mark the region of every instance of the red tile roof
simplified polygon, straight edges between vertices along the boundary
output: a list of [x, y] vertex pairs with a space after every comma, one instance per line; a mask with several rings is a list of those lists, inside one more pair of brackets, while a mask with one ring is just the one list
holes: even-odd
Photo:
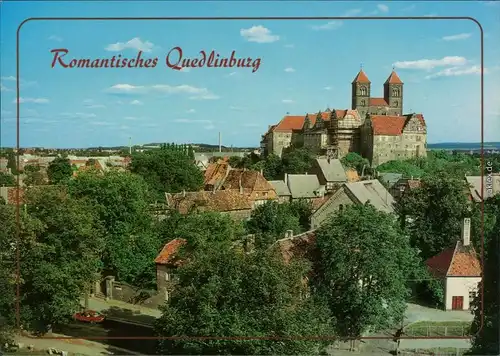
[[312, 230], [301, 234], [286, 238], [276, 241], [275, 245], [278, 249], [283, 257], [284, 261], [288, 264], [292, 258], [305, 258], [311, 261], [315, 261], [314, 255], [316, 251], [315, 250], [316, 231]]
[[[375, 135], [383, 135], [394, 136], [401, 135], [407, 121], [411, 119], [412, 115], [395, 116], [385, 115], [372, 115], [371, 117], [373, 130]], [[415, 114], [415, 115], [425, 127], [425, 123], [423, 115], [419, 114]]]
[[218, 190], [214, 192], [204, 191], [191, 192], [172, 194], [167, 194], [167, 202], [170, 207], [178, 210], [182, 214], [186, 214], [193, 209], [197, 209], [205, 211], [228, 212], [242, 210], [248, 210], [252, 208], [252, 205], [246, 195], [234, 190]]
[[386, 84], [403, 84], [403, 83], [395, 71], [392, 71], [390, 75], [387, 79], [385, 83]]
[[184, 239], [176, 238], [165, 245], [157, 257], [156, 258], [154, 263], [164, 265], [175, 263], [174, 258], [175, 260], [175, 254], [177, 253], [181, 246], [185, 245], [187, 241]]
[[205, 176], [204, 185], [217, 185], [223, 181], [226, 176], [228, 171], [230, 168], [228, 162], [224, 160], [220, 160], [216, 163], [210, 163], [205, 171], [204, 178]]
[[389, 105], [384, 98], [370, 98], [369, 101], [369, 105], [372, 106], [389, 106]]
[[432, 274], [438, 277], [480, 277], [482, 272], [481, 269], [481, 265], [476, 253], [472, 245], [464, 246], [462, 241], [458, 241], [454, 248], [450, 248], [445, 250], [439, 254], [427, 260], [426, 263]]
[[364, 83], [368, 84], [371, 83], [366, 74], [365, 74], [363, 70], [360, 70], [360, 71], [355, 78], [354, 77], [353, 83]]
[[[308, 116], [310, 121], [313, 126], [315, 125], [318, 113], [309, 113], [303, 116], [293, 115], [295, 116], [286, 116], [276, 125], [271, 129], [275, 132], [291, 132], [294, 130], [300, 130], [303, 128], [306, 116]], [[359, 118], [359, 113], [355, 110], [348, 109], [346, 110], [340, 110], [336, 109], [335, 112], [338, 119], [343, 119], [348, 115], [352, 115]], [[321, 112], [321, 116], [324, 121], [329, 121], [330, 119], [331, 112], [323, 111], [325, 112]]]

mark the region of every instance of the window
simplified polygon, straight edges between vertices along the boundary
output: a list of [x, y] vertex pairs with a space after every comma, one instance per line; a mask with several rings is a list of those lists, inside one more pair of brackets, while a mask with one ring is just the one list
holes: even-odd
[[365, 100], [361, 100], [360, 104], [361, 106], [365, 106], [365, 102], [366, 104]]
[[395, 97], [399, 97], [400, 93], [400, 92], [399, 88], [393, 88], [392, 93], [393, 96]]
[[367, 88], [363, 86], [361, 87], [360, 88], [360, 95], [365, 96], [367, 95]]
[[394, 103], [394, 107], [398, 107], [399, 104], [398, 101], [395, 101]]
[[340, 204], [339, 207], [339, 211], [342, 212], [344, 207], [343, 204]]
[[477, 295], [476, 291], [472, 290], [470, 291], [469, 292], [469, 309], [472, 309], [473, 307], [473, 302]]
[[170, 274], [169, 273], [165, 273], [165, 281], [170, 281]]

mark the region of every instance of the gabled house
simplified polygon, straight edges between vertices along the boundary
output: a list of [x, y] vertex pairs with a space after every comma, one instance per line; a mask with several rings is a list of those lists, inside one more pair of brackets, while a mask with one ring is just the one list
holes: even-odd
[[218, 190], [216, 191], [207, 191], [183, 192], [174, 194], [166, 193], [167, 208], [178, 210], [182, 214], [186, 214], [192, 211], [211, 211], [218, 212], [229, 215], [236, 220], [243, 220], [249, 218], [252, 210], [252, 204], [246, 195], [239, 191], [227, 190]]
[[470, 193], [469, 196], [470, 200], [477, 202], [482, 202], [483, 198], [487, 199], [495, 195], [500, 194], [500, 175], [496, 174], [487, 174], [486, 172], [483, 178], [483, 195], [481, 195], [481, 176], [466, 176], [465, 178], [469, 186]]
[[277, 180], [273, 181], [269, 181], [269, 182], [274, 189], [276, 193], [278, 198], [278, 202], [282, 203], [285, 202], [290, 202], [291, 200], [291, 194], [286, 182], [281, 180]]
[[165, 296], [165, 300], [168, 301], [173, 287], [174, 276], [175, 270], [182, 262], [181, 260], [177, 258], [177, 254], [180, 248], [185, 245], [187, 241], [183, 239], [176, 238], [165, 245], [155, 260], [156, 268], [156, 273], [157, 291]]
[[222, 159], [217, 162], [208, 164], [204, 173], [204, 190], [215, 190], [219, 189], [226, 178], [231, 168], [227, 160], [222, 160]]
[[312, 174], [317, 176], [320, 184], [326, 187], [326, 191], [329, 192], [335, 191], [343, 183], [347, 182], [347, 176], [344, 167], [339, 159], [332, 159], [324, 157], [319, 157], [314, 160], [312, 165], [308, 173]]
[[311, 228], [315, 229], [322, 225], [334, 212], [343, 209], [346, 205], [359, 204], [364, 204], [368, 202], [374, 206], [378, 210], [388, 213], [394, 213], [394, 199], [384, 186], [377, 180], [368, 180], [357, 182], [343, 184], [341, 188], [331, 196], [317, 209], [313, 213], [311, 217]]
[[399, 179], [389, 190], [392, 196], [396, 199], [398, 199], [404, 195], [404, 194], [413, 190], [421, 187], [421, 181], [419, 178], [415, 179], [412, 176], [410, 179], [404, 178]]
[[472, 300], [476, 297], [478, 289], [478, 284], [481, 280], [482, 273], [480, 260], [473, 246], [470, 241], [470, 219], [467, 218], [463, 220], [461, 240], [458, 240], [454, 247], [449, 248], [443, 251], [439, 254], [427, 260], [426, 265], [433, 276], [443, 283], [445, 295], [444, 305], [446, 310], [465, 310], [470, 309]]
[[263, 204], [268, 201], [277, 199], [278, 197], [272, 185], [266, 180], [261, 172], [243, 169], [230, 169], [227, 174], [221, 186], [221, 190], [230, 190], [244, 194], [253, 205], [255, 207]]
[[302, 199], [315, 200], [313, 199], [323, 198], [326, 192], [325, 186], [321, 185], [317, 176], [312, 174], [285, 174], [285, 181], [290, 191], [292, 200]]

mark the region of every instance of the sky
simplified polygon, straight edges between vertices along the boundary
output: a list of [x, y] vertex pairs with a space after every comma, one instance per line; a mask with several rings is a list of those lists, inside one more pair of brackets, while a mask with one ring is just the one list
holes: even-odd
[[[29, 17], [197, 17], [390, 16], [426, 16], [427, 20], [156, 20], [152, 21], [126, 20], [40, 20], [25, 22], [20, 31], [20, 146], [25, 147], [93, 147], [164, 142], [217, 144], [220, 131], [223, 146], [257, 146], [269, 125], [276, 124], [287, 113], [301, 115], [329, 108], [346, 109], [351, 106], [351, 83], [361, 66], [371, 81], [372, 96], [381, 97], [383, 83], [394, 67], [404, 83], [404, 113], [423, 113], [428, 127], [428, 142], [480, 142], [480, 29], [474, 21], [431, 19], [437, 16], [470, 16], [478, 20], [484, 29], [485, 103], [484, 127], [485, 141], [500, 141], [500, 48], [497, 44], [500, 31], [500, 3], [467, 1], [391, 2], [354, 1], [350, 2], [250, 1], [182, 2], [4, 1], [0, 3], [1, 103], [1, 146], [14, 146], [16, 142], [16, 34], [20, 22]], [[109, 59], [118, 55], [129, 60], [137, 57], [139, 50], [143, 60], [158, 58], [155, 67], [95, 68], [62, 67], [74, 59]], [[200, 66], [177, 70], [173, 68], [180, 55], [176, 48], [182, 48], [182, 59], [200, 59], [202, 50], [209, 56], [212, 51], [221, 58], [228, 58], [233, 54], [244, 66], [227, 68]], [[54, 49], [67, 49], [67, 53], [54, 62]], [[168, 52], [171, 67], [165, 63]]]

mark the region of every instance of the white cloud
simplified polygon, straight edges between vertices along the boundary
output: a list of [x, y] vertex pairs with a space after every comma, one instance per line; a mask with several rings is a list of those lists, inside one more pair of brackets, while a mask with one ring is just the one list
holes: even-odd
[[452, 35], [442, 37], [442, 40], [447, 41], [451, 41], [462, 40], [467, 39], [471, 37], [471, 33], [460, 33], [462, 34]]
[[428, 70], [433, 69], [438, 67], [455, 66], [460, 66], [464, 65], [468, 62], [466, 58], [457, 56], [448, 56], [441, 59], [424, 59], [412, 61], [400, 61], [393, 63], [394, 67], [401, 69], [415, 69]]
[[210, 124], [203, 127], [207, 130], [211, 130], [215, 128], [216, 127], [212, 124]]
[[149, 92], [153, 92], [169, 94], [186, 94], [190, 95], [190, 99], [203, 100], [212, 100], [219, 99], [219, 97], [211, 92], [206, 88], [202, 88], [196, 87], [189, 85], [181, 85], [175, 86], [164, 84], [160, 84], [149, 86], [137, 86], [129, 84], [117, 84], [107, 89], [108, 92], [118, 94], [143, 94]]
[[215, 100], [220, 97], [212, 93], [206, 88], [200, 88], [188, 85], [171, 86], [169, 85], [153, 85], [151, 89], [169, 94], [191, 94], [190, 99], [199, 100]]
[[290, 99], [284, 99], [283, 98], [282, 103], [293, 103], [294, 101]]
[[283, 46], [286, 48], [295, 48], [295, 45], [293, 44], [287, 44]]
[[438, 15], [435, 13], [429, 13], [431, 14], [422, 15], [425, 17], [435, 17]]
[[489, 6], [496, 6], [500, 4], [500, 2], [498, 1], [484, 1], [484, 3], [483, 1], [484, 5]]
[[173, 121], [179, 123], [200, 123], [211, 124], [214, 123], [210, 120], [201, 120], [183, 119], [177, 119]]
[[245, 108], [237, 106], [230, 106], [229, 109], [235, 111], [245, 111]]
[[103, 108], [107, 107], [106, 106], [102, 104], [98, 104], [94, 102], [95, 101], [91, 99], [87, 99], [83, 101], [84, 107], [87, 109]]
[[332, 87], [328, 86], [324, 87], [324, 90], [332, 90]]
[[55, 35], [51, 35], [48, 39], [53, 41], [62, 42], [63, 39], [60, 37]]
[[119, 129], [124, 130], [128, 130], [131, 128], [129, 126], [123, 125], [119, 127]]
[[117, 84], [107, 89], [108, 92], [117, 93], [127, 93], [125, 94], [137, 93], [142, 91], [146, 88], [143, 86], [136, 86], [128, 84]]
[[143, 105], [143, 102], [139, 100], [133, 100], [129, 103], [132, 105]]
[[197, 111], [194, 109], [190, 109], [185, 112], [187, 113], [194, 113]]
[[231, 72], [227, 75], [229, 76], [233, 76], [237, 74], [236, 72]]
[[186, 72], [186, 73], [191, 71], [191, 69], [187, 67], [183, 67], [178, 71], [182, 72]]
[[154, 44], [148, 41], [144, 41], [144, 42], [138, 37], [132, 39], [127, 42], [119, 42], [112, 44], [108, 45], [105, 49], [105, 50], [115, 52], [122, 51], [126, 49], [133, 49], [139, 51], [147, 52], [151, 52], [154, 47]]
[[11, 91], [13, 90], [11, 89], [10, 89], [2, 84], [1, 82], [0, 84], [0, 91], [6, 91], [4, 92]]
[[288, 67], [284, 69], [284, 71], [290, 73], [295, 72], [295, 69], [291, 67]]
[[261, 25], [258, 26], [254, 26], [250, 28], [246, 29], [240, 29], [240, 35], [250, 42], [263, 43], [270, 43], [278, 41], [280, 37], [277, 35], [273, 35], [271, 31]]
[[340, 28], [343, 24], [342, 21], [334, 20], [336, 21], [332, 21], [325, 23], [327, 24], [320, 25], [316, 25], [312, 26], [312, 29], [315, 30], [332, 30]]
[[[49, 100], [45, 98], [25, 98], [21, 97], [20, 96], [19, 101], [20, 104], [25, 103], [29, 103], [44, 104], [49, 102]], [[13, 103], [15, 103], [18, 101], [15, 99], [14, 98]]]
[[137, 120], [140, 120], [140, 118], [138, 117], [128, 116], [123, 118], [126, 120], [135, 121]]
[[67, 118], [76, 119], [82, 119], [95, 118], [96, 116], [96, 114], [92, 113], [83, 113], [77, 112], [75, 113], [61, 113], [60, 115]]
[[[28, 81], [21, 79], [20, 80], [20, 86], [24, 87], [36, 85], [37, 83], [38, 82], [32, 81]], [[5, 76], [0, 78], [3, 82], [4, 81], [16, 82], [16, 77], [12, 76]]]
[[245, 123], [241, 126], [246, 127], [259, 127], [263, 126], [261, 124], [253, 123]]
[[378, 4], [377, 7], [378, 10], [383, 13], [387, 13], [389, 11], [389, 7], [387, 5], [383, 4]]
[[[446, 68], [436, 73], [426, 76], [426, 79], [431, 79], [441, 77], [461, 76], [466, 75], [479, 75], [481, 72], [481, 67], [476, 65], [468, 67], [465, 68], [463, 67], [454, 67]], [[485, 67], [484, 72], [484, 74], [488, 72], [486, 68]]]
[[347, 11], [341, 16], [344, 17], [352, 17], [360, 14], [362, 10], [360, 9], [351, 9]]

